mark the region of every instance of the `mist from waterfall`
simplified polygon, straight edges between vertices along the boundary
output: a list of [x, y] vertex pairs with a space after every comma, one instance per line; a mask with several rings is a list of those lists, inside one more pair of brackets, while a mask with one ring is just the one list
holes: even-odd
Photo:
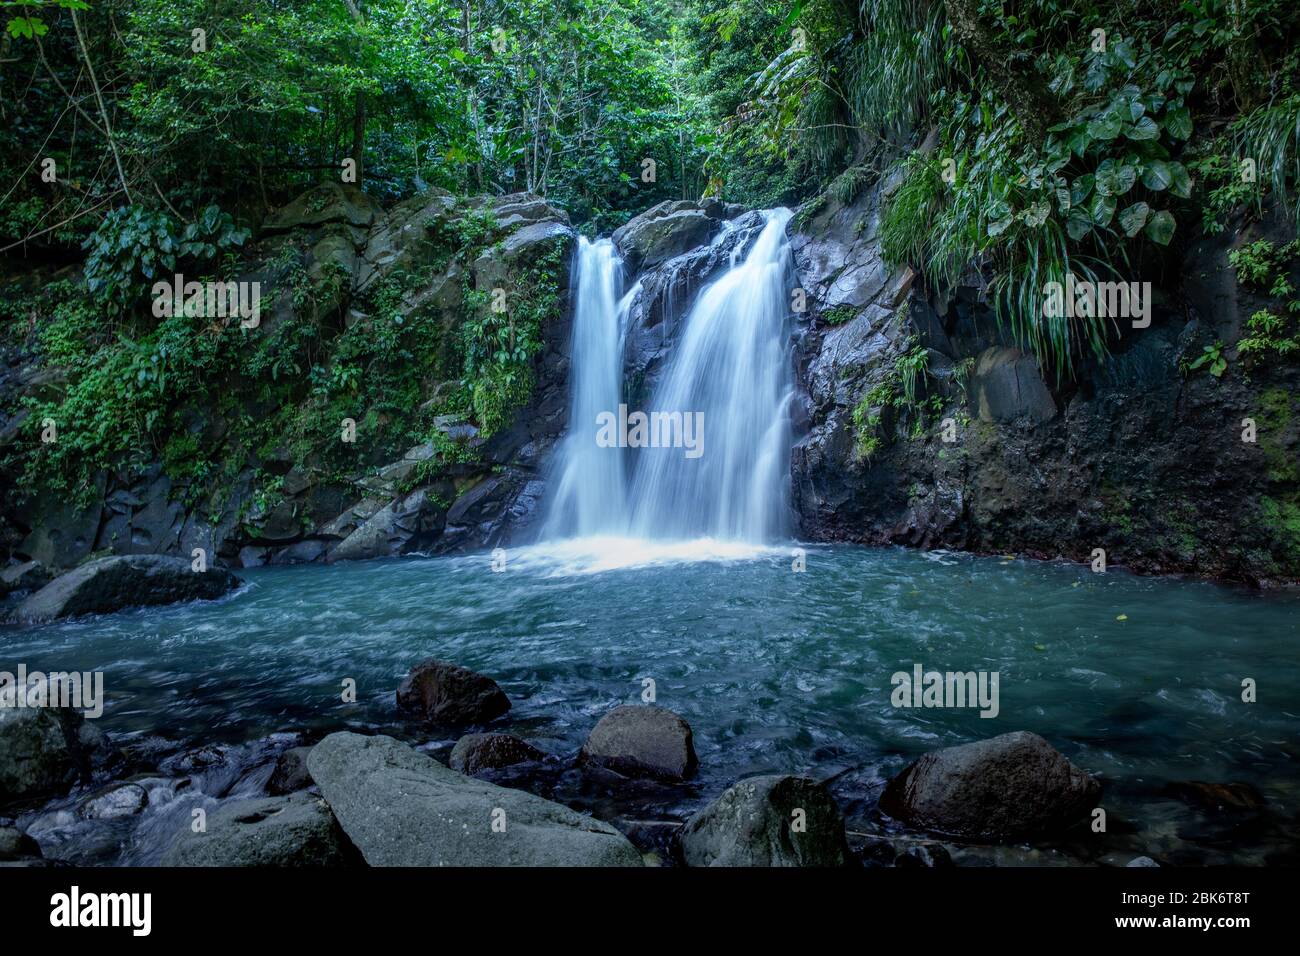
[[[789, 343], [789, 289], [793, 268], [785, 228], [792, 212], [781, 209], [764, 212], [764, 225], [747, 250], [743, 241], [733, 249], [729, 268], [699, 294], [686, 317], [651, 399], [643, 408], [628, 410], [622, 396], [622, 367], [628, 312], [636, 290], [619, 300], [621, 264], [610, 241], [580, 242], [572, 348], [570, 426], [558, 455], [553, 490], [542, 534], [544, 539], [602, 537], [648, 541], [680, 541], [696, 539], [762, 545], [789, 534], [790, 403], [793, 392], [793, 371]], [[702, 423], [698, 454], [676, 442], [653, 448], [629, 439], [628, 416], [641, 411], [651, 420], [649, 435], [681, 434], [668, 425]], [[598, 423], [618, 417], [619, 447], [610, 447]]]

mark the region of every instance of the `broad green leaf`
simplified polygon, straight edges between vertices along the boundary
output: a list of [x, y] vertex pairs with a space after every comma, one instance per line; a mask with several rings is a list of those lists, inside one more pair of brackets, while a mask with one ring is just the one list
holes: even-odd
[[1148, 204], [1141, 201], [1128, 206], [1119, 213], [1118, 222], [1125, 235], [1130, 238], [1134, 236], [1143, 228], [1150, 214], [1150, 208]]
[[1126, 137], [1132, 140], [1141, 141], [1158, 139], [1159, 133], [1159, 127], [1151, 117], [1144, 116], [1125, 131]]
[[1191, 179], [1186, 169], [1180, 162], [1170, 162], [1169, 167], [1171, 178], [1171, 191], [1174, 195], [1185, 199], [1191, 197], [1192, 189]]
[[1162, 210], [1150, 216], [1145, 225], [1145, 233], [1153, 241], [1161, 245], [1168, 245], [1174, 233], [1176, 224], [1172, 213], [1166, 210]]
[[1168, 163], [1162, 160], [1153, 160], [1146, 164], [1142, 174], [1142, 181], [1144, 186], [1154, 192], [1159, 192], [1168, 188], [1172, 180], [1172, 172]]

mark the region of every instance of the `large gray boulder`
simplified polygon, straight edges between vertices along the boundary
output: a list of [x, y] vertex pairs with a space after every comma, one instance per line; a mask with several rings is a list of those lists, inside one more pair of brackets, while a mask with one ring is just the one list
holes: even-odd
[[390, 737], [334, 733], [315, 746], [308, 759], [308, 769], [350, 840], [371, 866], [642, 866], [640, 852], [615, 828], [534, 795], [466, 777]]
[[823, 785], [811, 779], [785, 775], [768, 775], [741, 780], [686, 823], [679, 838], [683, 856], [689, 867], [842, 867], [853, 861], [845, 837], [844, 821], [837, 804]]
[[51, 709], [19, 709], [2, 708], [0, 712], [0, 804], [29, 797], [54, 793], [71, 784], [76, 778], [77, 764], [59, 714]]
[[449, 757], [449, 765], [453, 770], [470, 775], [486, 770], [497, 769], [519, 763], [542, 760], [545, 755], [526, 741], [512, 734], [501, 733], [465, 734], [455, 745]]
[[305, 792], [292, 795], [233, 801], [207, 815], [205, 832], [195, 833], [188, 824], [161, 858], [162, 866], [340, 866], [352, 862], [350, 849], [336, 822], [323, 801]]
[[416, 664], [398, 688], [396, 698], [399, 709], [417, 715], [434, 724], [448, 725], [483, 724], [507, 712], [511, 705], [503, 691], [492, 679], [461, 666], [431, 658]]
[[202, 572], [192, 571], [190, 562], [181, 558], [158, 555], [131, 555], [100, 558], [60, 576], [24, 601], [15, 612], [15, 618], [22, 623], [35, 623], [64, 617], [111, 612], [134, 606], [156, 605], [196, 600], [212, 600], [227, 593], [239, 585], [239, 579], [225, 569], [209, 568]]
[[1082, 820], [1095, 806], [1100, 793], [1100, 783], [1075, 766], [1039, 735], [1021, 731], [925, 754], [888, 783], [880, 799], [879, 809], [908, 825], [941, 834], [997, 842], [1011, 841], [1049, 834]]
[[692, 775], [698, 765], [691, 728], [685, 720], [670, 710], [653, 706], [620, 706], [601, 718], [591, 732], [581, 751], [583, 759], [619, 773], [636, 776], [648, 776], [671, 781], [683, 780]]
[[52, 795], [66, 790], [80, 778], [85, 778], [92, 770], [105, 766], [113, 757], [114, 751], [106, 735], [83, 719], [82, 714], [70, 708], [39, 706], [16, 707], [19, 688], [7, 684], [0, 694], [0, 805], [29, 798]]

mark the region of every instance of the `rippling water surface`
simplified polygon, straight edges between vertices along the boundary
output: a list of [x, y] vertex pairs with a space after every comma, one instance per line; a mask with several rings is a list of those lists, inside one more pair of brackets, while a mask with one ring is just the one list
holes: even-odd
[[[702, 770], [683, 805], [706, 801], [743, 774], [791, 770], [873, 786], [925, 750], [1019, 729], [1039, 732], [1081, 766], [1102, 776], [1132, 816], [1147, 814], [1171, 781], [1248, 782], [1276, 810], [1278, 824], [1294, 828], [1300, 772], [1300, 599], [1058, 564], [844, 546], [807, 548], [807, 571], [793, 573], [791, 548], [751, 548], [705, 541], [674, 545], [605, 539], [512, 551], [498, 574], [488, 554], [242, 571], [247, 586], [224, 601], [136, 611], [3, 634], [3, 661], [36, 669], [103, 670], [108, 701], [100, 726], [118, 736], [160, 735], [182, 742], [243, 741], [278, 730], [368, 727], [420, 738], [394, 711], [394, 688], [414, 662], [433, 655], [494, 676], [515, 704], [500, 724], [560, 754], [575, 752], [598, 717], [616, 704], [640, 702], [644, 678], [654, 679], [659, 703], [684, 715], [693, 727]], [[890, 702], [890, 675], [921, 663], [927, 670], [1000, 672], [1000, 714], [983, 720], [975, 709], [895, 709]], [[1258, 681], [1258, 703], [1240, 701], [1244, 678]], [[339, 700], [344, 678], [357, 681], [358, 703]]]

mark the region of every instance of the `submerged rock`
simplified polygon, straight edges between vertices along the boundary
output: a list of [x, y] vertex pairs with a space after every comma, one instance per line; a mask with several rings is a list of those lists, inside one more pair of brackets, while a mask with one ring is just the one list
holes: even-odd
[[911, 826], [942, 834], [996, 842], [1017, 840], [1056, 832], [1082, 820], [1095, 805], [1100, 793], [1100, 783], [1074, 765], [1037, 734], [1022, 731], [928, 753], [891, 780], [880, 797], [880, 810]]
[[303, 793], [293, 795], [233, 801], [208, 814], [205, 833], [193, 833], [188, 824], [162, 858], [162, 866], [339, 866], [353, 862], [351, 850], [329, 809], [319, 798]]
[[371, 866], [642, 866], [637, 848], [611, 826], [534, 795], [466, 777], [390, 737], [335, 733], [318, 743], [308, 758], [309, 770], [350, 840]]
[[435, 724], [457, 725], [486, 723], [507, 712], [511, 705], [503, 691], [492, 679], [455, 664], [430, 658], [416, 664], [397, 690], [397, 704], [400, 709], [414, 713]]
[[24, 601], [15, 612], [15, 618], [22, 623], [35, 623], [64, 617], [111, 612], [133, 606], [156, 605], [220, 597], [238, 586], [240, 580], [226, 570], [215, 567], [196, 573], [188, 560], [160, 555], [132, 555], [101, 558], [60, 576]]
[[0, 862], [9, 862], [33, 860], [41, 859], [42, 854], [38, 843], [18, 829], [11, 827], [0, 827]]
[[582, 749], [582, 758], [605, 768], [632, 776], [649, 776], [670, 780], [683, 780], [693, 774], [698, 765], [691, 728], [683, 718], [670, 710], [653, 706], [620, 706], [604, 716], [594, 727]]
[[311, 747], [295, 747], [285, 751], [278, 757], [275, 768], [267, 784], [268, 791], [274, 795], [284, 795], [304, 789], [313, 783], [307, 767], [307, 760]]
[[452, 770], [471, 775], [484, 770], [495, 769], [524, 762], [539, 761], [545, 757], [544, 753], [515, 735], [502, 733], [483, 733], [463, 736], [455, 745], [449, 757], [449, 764]]
[[86, 819], [113, 819], [138, 814], [148, 804], [148, 794], [142, 786], [132, 783], [111, 788], [89, 798], [81, 806], [81, 816]]
[[846, 841], [843, 819], [837, 804], [823, 785], [808, 778], [769, 774], [740, 781], [688, 821], [680, 834], [680, 847], [688, 866], [785, 867], [839, 867], [849, 865], [853, 859]]

